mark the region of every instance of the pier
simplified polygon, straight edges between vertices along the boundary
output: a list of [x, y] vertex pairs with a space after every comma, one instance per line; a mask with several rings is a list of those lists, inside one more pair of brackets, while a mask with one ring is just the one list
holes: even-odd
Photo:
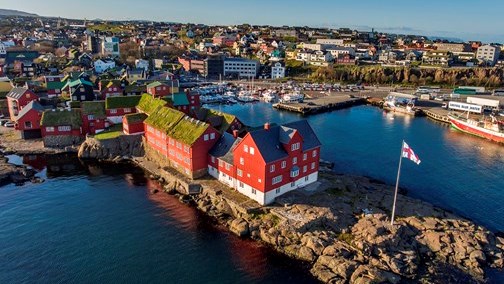
[[426, 116], [434, 120], [446, 123], [450, 123], [448, 116], [449, 111], [447, 109], [438, 107], [435, 107], [431, 108], [421, 108], [423, 112], [424, 112]]
[[281, 103], [274, 104], [273, 107], [277, 109], [300, 113], [304, 115], [314, 114], [333, 110], [347, 108], [352, 106], [364, 104], [366, 99], [350, 95], [344, 94], [346, 95], [330, 95], [322, 97], [310, 99], [307, 99], [303, 102]]

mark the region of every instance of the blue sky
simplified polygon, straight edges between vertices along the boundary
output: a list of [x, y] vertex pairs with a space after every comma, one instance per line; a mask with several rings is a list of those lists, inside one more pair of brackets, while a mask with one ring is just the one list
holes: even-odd
[[366, 0], [354, 1], [322, 0], [301, 1], [295, 0], [250, 0], [246, 1], [234, 0], [184, 0], [180, 1], [160, 0], [92, 0], [76, 1], [52, 0], [45, 1], [37, 0], [24, 0], [14, 1], [0, 0], [1, 8], [15, 9], [47, 16], [59, 16], [68, 18], [109, 19], [137, 19], [214, 24], [237, 24], [242, 23], [280, 25], [305, 25], [317, 27], [346, 27], [369, 30], [373, 27], [380, 31], [456, 37], [466, 40], [476, 40], [504, 42], [504, 21], [501, 14], [504, 9], [504, 0], [482, 0], [478, 1], [458, 0], [454, 1], [436, 0], [411, 1], [403, 0], [376, 1]]

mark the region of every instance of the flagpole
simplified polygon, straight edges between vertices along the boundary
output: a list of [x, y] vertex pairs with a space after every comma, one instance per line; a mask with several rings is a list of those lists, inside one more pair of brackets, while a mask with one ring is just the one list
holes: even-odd
[[392, 227], [394, 223], [395, 211], [396, 203], [398, 191], [398, 187], [400, 176], [401, 167], [403, 155], [404, 144], [404, 140], [403, 140], [401, 148], [401, 152], [400, 156], [398, 169], [396, 183], [394, 197], [392, 212], [391, 219], [391, 225]]

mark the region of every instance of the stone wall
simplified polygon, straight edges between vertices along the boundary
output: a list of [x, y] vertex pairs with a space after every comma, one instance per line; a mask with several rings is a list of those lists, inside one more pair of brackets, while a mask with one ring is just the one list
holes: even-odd
[[44, 147], [55, 148], [63, 148], [67, 146], [74, 146], [79, 145], [82, 141], [82, 137], [78, 136], [68, 135], [53, 135], [49, 136], [43, 137]]
[[91, 159], [110, 160], [119, 158], [140, 157], [144, 155], [142, 136], [138, 135], [122, 135], [116, 138], [103, 140], [99, 140], [92, 137], [87, 137], [83, 144], [81, 146], [78, 153], [78, 158]]

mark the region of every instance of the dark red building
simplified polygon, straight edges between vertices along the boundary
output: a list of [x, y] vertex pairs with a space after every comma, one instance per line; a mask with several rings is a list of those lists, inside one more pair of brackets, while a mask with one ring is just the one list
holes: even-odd
[[41, 134], [40, 123], [42, 114], [44, 110], [43, 106], [36, 101], [31, 101], [22, 109], [16, 117], [15, 124], [15, 129], [19, 131], [22, 139], [40, 138]]
[[123, 119], [123, 132], [127, 135], [132, 135], [143, 134], [145, 131], [144, 126], [144, 122], [148, 115], [144, 113], [136, 113], [134, 114], [129, 114], [124, 116]]
[[76, 145], [81, 142], [84, 136], [82, 129], [82, 118], [80, 109], [73, 109], [69, 110], [63, 109], [54, 109], [52, 110], [47, 110], [43, 112], [41, 120], [41, 132], [45, 148], [46, 147], [58, 147], [58, 148], [67, 146]]
[[[105, 100], [105, 108], [107, 119], [112, 123], [117, 124], [122, 123], [123, 116], [129, 114], [137, 112], [136, 108], [139, 103], [142, 96], [115, 96], [111, 97], [107, 97]], [[145, 95], [149, 97], [151, 96]]]
[[178, 92], [178, 90], [173, 89], [172, 93], [172, 87], [164, 83], [162, 83], [157, 81], [147, 85], [147, 93], [152, 95], [155, 97], [164, 97], [172, 94], [174, 92]]
[[109, 121], [108, 123], [105, 108], [105, 101], [94, 101], [92, 102], [81, 102], [82, 127], [82, 132], [85, 134], [95, 134], [98, 132], [102, 131], [109, 126]]
[[21, 88], [13, 88], [7, 95], [7, 100], [10, 118], [13, 121], [15, 121], [15, 118], [19, 113], [29, 102], [34, 101], [38, 101], [39, 97], [35, 93], [30, 90], [26, 88]]

